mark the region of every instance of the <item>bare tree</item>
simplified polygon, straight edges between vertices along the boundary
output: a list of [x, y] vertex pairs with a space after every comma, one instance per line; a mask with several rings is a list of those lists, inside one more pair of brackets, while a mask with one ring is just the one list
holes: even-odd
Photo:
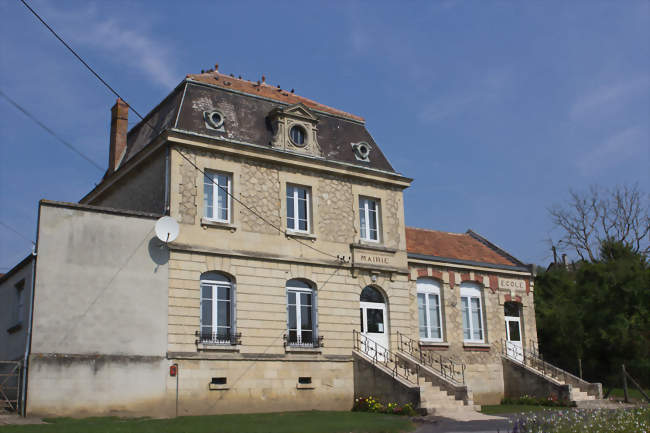
[[582, 193], [570, 190], [570, 198], [567, 203], [549, 208], [548, 210], [554, 225], [563, 231], [560, 247], [565, 250], [574, 250], [582, 260], [596, 261], [601, 243], [606, 240], [620, 241], [634, 250], [647, 256], [650, 252], [650, 220], [648, 195], [640, 191], [638, 184], [630, 185], [618, 186], [611, 190], [597, 186], [591, 186], [588, 192]]

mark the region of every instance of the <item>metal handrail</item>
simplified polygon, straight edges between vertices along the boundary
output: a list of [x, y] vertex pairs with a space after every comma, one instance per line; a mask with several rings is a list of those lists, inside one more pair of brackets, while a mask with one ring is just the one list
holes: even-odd
[[398, 377], [407, 381], [414, 385], [419, 385], [420, 381], [419, 372], [419, 366], [416, 366], [415, 373], [406, 365], [398, 361], [398, 357], [388, 349], [356, 330], [353, 330], [353, 339], [354, 349], [365, 356], [374, 365], [380, 365], [391, 371], [393, 377]]
[[440, 374], [444, 378], [456, 384], [465, 384], [465, 375], [466, 365], [462, 362], [455, 361], [451, 358], [446, 358], [441, 355], [437, 355], [430, 351], [422, 350], [419, 342], [397, 331], [398, 351], [408, 354], [418, 362]]
[[[521, 355], [523, 359], [523, 364], [529, 366], [542, 373], [543, 377], [562, 379], [565, 384], [569, 383], [566, 379], [570, 379], [575, 382], [584, 386], [591, 385], [590, 383], [562, 369], [544, 361], [543, 356], [539, 351], [536, 341], [530, 339], [530, 346], [526, 349], [520, 348], [518, 345], [508, 344], [512, 342], [502, 339], [501, 338], [502, 354], [506, 357], [517, 361], [517, 355]], [[509, 355], [508, 350], [515, 352], [515, 357]]]

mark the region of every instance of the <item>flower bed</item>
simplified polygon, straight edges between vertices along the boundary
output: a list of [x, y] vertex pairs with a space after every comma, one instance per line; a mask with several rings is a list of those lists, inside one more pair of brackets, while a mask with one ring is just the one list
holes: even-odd
[[364, 397], [356, 398], [352, 411], [380, 413], [411, 416], [416, 415], [416, 411], [410, 403], [400, 405], [397, 403], [390, 403], [384, 404], [378, 401], [371, 396], [365, 398]]
[[577, 433], [581, 432], [598, 433], [645, 433], [650, 432], [650, 407], [631, 409], [573, 409], [561, 411], [548, 411], [520, 416], [513, 423], [511, 433]]
[[559, 400], [557, 397], [553, 396], [546, 398], [539, 398], [526, 395], [516, 398], [510, 398], [506, 397], [501, 400], [501, 404], [506, 405], [534, 405], [554, 407], [567, 407], [572, 406], [571, 402], [567, 400]]

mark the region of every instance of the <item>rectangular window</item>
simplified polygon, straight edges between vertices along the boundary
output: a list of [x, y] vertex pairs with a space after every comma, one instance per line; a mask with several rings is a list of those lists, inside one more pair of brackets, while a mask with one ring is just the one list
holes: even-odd
[[418, 293], [419, 330], [421, 339], [435, 340], [440, 341], [442, 340], [440, 305], [440, 298], [438, 294], [434, 293]]
[[482, 319], [481, 300], [480, 295], [465, 295], [461, 293], [461, 305], [462, 315], [463, 335], [464, 341], [477, 342], [483, 342], [484, 340]]
[[291, 289], [287, 290], [288, 302], [288, 345], [299, 346], [314, 347], [315, 343], [314, 339], [313, 296], [313, 292]]
[[378, 200], [368, 198], [360, 197], [359, 200], [360, 228], [360, 235], [361, 239], [369, 241], [378, 242], [379, 240], [379, 204]]
[[228, 174], [212, 172], [206, 172], [204, 176], [204, 217], [211, 220], [229, 223], [231, 220], [231, 213], [232, 201], [230, 195], [232, 192], [232, 177]]
[[310, 209], [311, 205], [310, 200], [310, 190], [306, 187], [291, 185], [287, 185], [286, 189], [287, 193], [287, 200], [286, 204], [287, 210], [287, 229], [289, 230], [309, 233], [311, 229], [310, 218]]
[[15, 285], [16, 291], [16, 299], [15, 322], [17, 323], [23, 323], [25, 317], [24, 297], [25, 293], [24, 288], [25, 280], [21, 280], [20, 282]]
[[231, 343], [231, 285], [220, 283], [201, 282], [201, 342], [227, 344]]

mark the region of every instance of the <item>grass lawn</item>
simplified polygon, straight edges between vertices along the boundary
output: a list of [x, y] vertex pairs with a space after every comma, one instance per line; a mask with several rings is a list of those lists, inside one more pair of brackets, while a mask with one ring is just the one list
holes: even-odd
[[561, 407], [552, 407], [537, 405], [528, 405], [506, 404], [499, 405], [485, 405], [481, 406], [481, 413], [492, 415], [503, 414], [524, 413], [529, 412], [552, 411], [556, 411], [563, 410], [569, 408]]
[[142, 418], [136, 419], [110, 418], [95, 418], [77, 419], [63, 418], [45, 419], [50, 424], [40, 425], [10, 426], [0, 426], [0, 433], [18, 432], [23, 433], [353, 433], [399, 433], [414, 430], [415, 426], [407, 417], [391, 415], [355, 412], [332, 412], [308, 411], [306, 412], [294, 412], [259, 414], [245, 414], [181, 417], [172, 419], [154, 419]]
[[[628, 387], [628, 395], [631, 400], [641, 401], [641, 400], [645, 401], [645, 400], [639, 390], [633, 387]], [[611, 392], [609, 396], [614, 397], [618, 400], [619, 398], [622, 399], [624, 398], [624, 393], [622, 388], [614, 388]], [[644, 392], [650, 397], [650, 389], [644, 389]]]

